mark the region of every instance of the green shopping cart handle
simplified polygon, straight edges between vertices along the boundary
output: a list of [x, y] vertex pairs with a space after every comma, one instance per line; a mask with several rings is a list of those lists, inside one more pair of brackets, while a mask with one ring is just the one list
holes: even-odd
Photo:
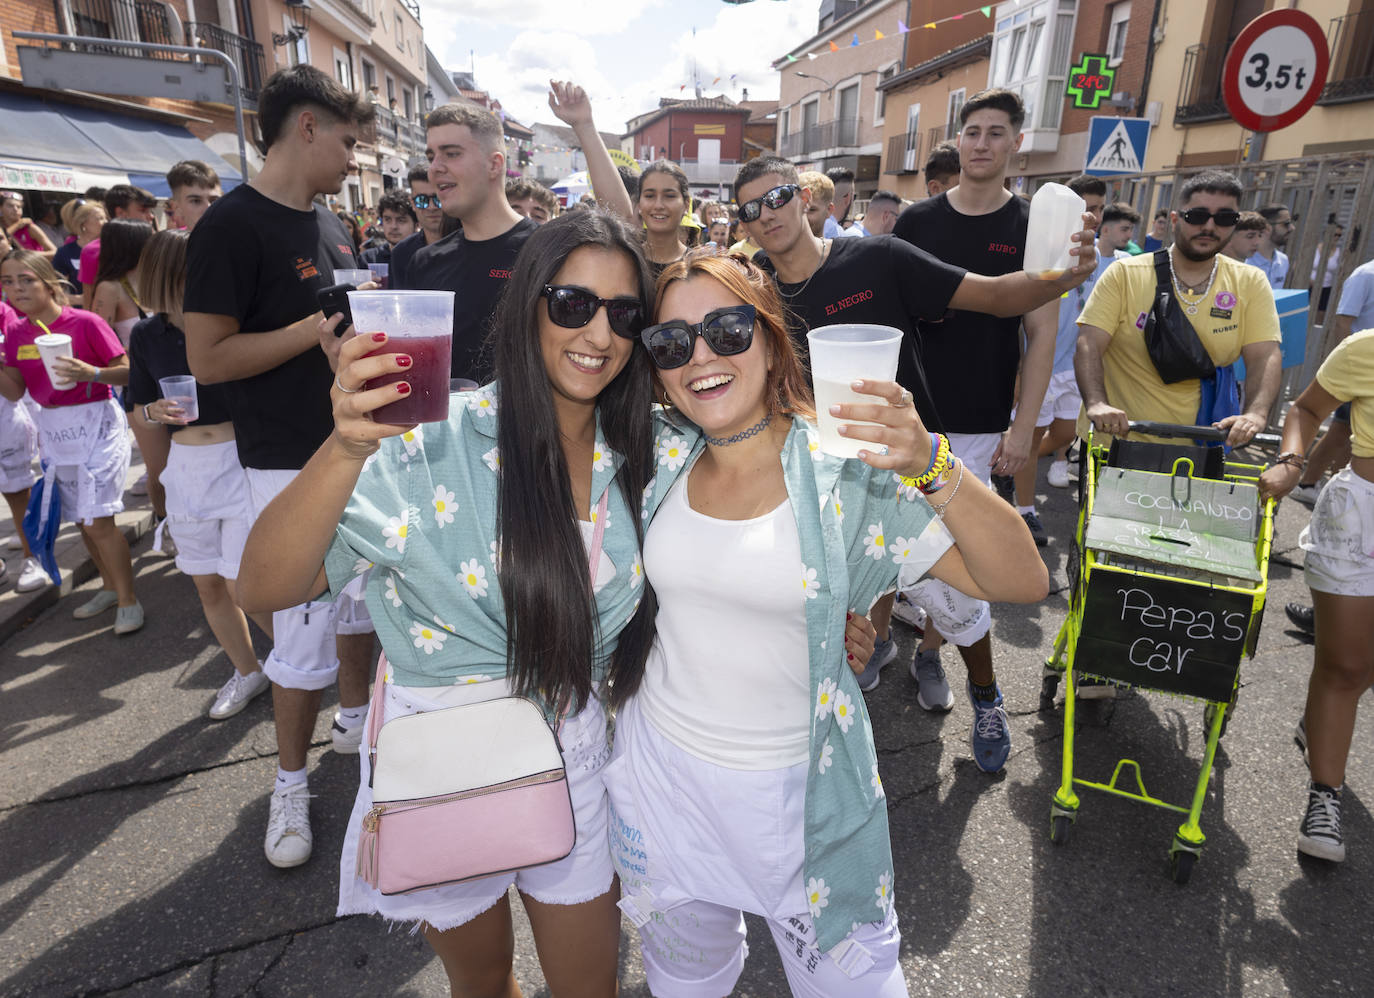
[[[1130, 421], [1129, 426], [1130, 431], [1154, 436], [1179, 437], [1203, 440], [1226, 441], [1229, 432], [1209, 426], [1196, 426], [1148, 421]], [[1272, 446], [1280, 445], [1282, 437], [1278, 434], [1257, 433], [1249, 443]]]

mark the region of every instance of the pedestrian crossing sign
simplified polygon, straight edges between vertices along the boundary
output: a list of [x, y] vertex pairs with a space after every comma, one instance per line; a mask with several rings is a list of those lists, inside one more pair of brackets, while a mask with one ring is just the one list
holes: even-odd
[[1107, 176], [1135, 174], [1144, 172], [1144, 163], [1151, 125], [1148, 119], [1107, 116], [1094, 116], [1091, 120], [1084, 172], [1090, 175]]

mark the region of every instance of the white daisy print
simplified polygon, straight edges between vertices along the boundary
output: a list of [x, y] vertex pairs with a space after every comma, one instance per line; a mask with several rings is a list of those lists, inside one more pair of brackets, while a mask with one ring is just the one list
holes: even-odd
[[422, 431], [418, 426], [400, 435], [399, 439], [404, 448], [404, 453], [400, 455], [400, 460], [407, 461], [417, 453], [422, 443]]
[[805, 599], [816, 599], [819, 594], [820, 585], [817, 578], [817, 573], [816, 569], [807, 567], [803, 564], [803, 570], [802, 585]]
[[896, 564], [905, 564], [914, 560], [914, 556], [917, 545], [918, 538], [912, 538], [898, 537], [890, 547], [890, 551]]
[[[630, 568], [630, 582], [632, 590], [637, 589], [643, 580], [643, 567], [640, 554], [637, 553]], [[636, 600], [636, 608], [638, 604], [638, 600]]]
[[417, 622], [412, 624], [409, 632], [413, 639], [414, 646], [425, 651], [426, 654], [433, 654], [436, 650], [441, 650], [449, 635], [442, 631]]
[[901, 476], [894, 472], [893, 478], [897, 485], [897, 496], [909, 501], [913, 501], [921, 496], [917, 488], [904, 482]]
[[816, 718], [822, 720], [828, 716], [833, 708], [837, 687], [834, 681], [827, 677], [820, 682], [816, 704]]
[[837, 520], [842, 523], [844, 518], [843, 504], [841, 499], [836, 495], [834, 498], [834, 508]]
[[355, 560], [353, 568], [354, 575], [361, 575], [373, 567], [374, 563], [364, 557], [360, 557]]
[[489, 560], [494, 567], [498, 567], [499, 557], [499, 545], [498, 541], [492, 540], [489, 546]]
[[892, 876], [890, 872], [885, 872], [879, 876], [878, 885], [875, 889], [876, 899], [875, 904], [882, 912], [885, 919], [893, 905]]
[[807, 432], [807, 447], [811, 456], [814, 461], [819, 461], [823, 459], [824, 454], [820, 447], [819, 437], [813, 433]]
[[476, 676], [465, 677], [462, 682], [469, 685], [491, 681], [491, 677], [484, 674], [474, 675]]
[[675, 471], [682, 467], [688, 456], [689, 448], [683, 439], [676, 435], [669, 437], [661, 438], [658, 447], [658, 463], [671, 471]]
[[397, 590], [397, 576], [388, 572], [384, 587], [384, 597], [392, 603], [393, 607], [398, 608], [402, 607], [402, 600]]
[[474, 558], [460, 564], [460, 571], [457, 577], [472, 598], [476, 599], [487, 596], [488, 584], [486, 576], [486, 569]]
[[378, 458], [380, 451], [375, 451], [366, 458], [362, 467], [362, 472], [366, 473], [376, 461]]
[[385, 539], [387, 548], [395, 548], [399, 553], [403, 553], [408, 530], [407, 517], [404, 513], [401, 517], [390, 517], [382, 532]]
[[482, 455], [482, 459], [487, 466], [493, 473], [498, 473], [500, 466], [500, 461], [499, 448], [494, 447]]
[[455, 494], [441, 485], [436, 485], [432, 502], [434, 515], [437, 525], [441, 528], [445, 525], [454, 522], [454, 514], [458, 507], [455, 501]]
[[827, 906], [830, 889], [823, 879], [809, 878], [807, 886], [807, 899], [810, 913], [813, 918], [819, 917], [821, 910]]
[[468, 410], [472, 412], [479, 418], [483, 418], [490, 414], [495, 413], [498, 404], [490, 387], [473, 392], [468, 396], [467, 403]]
[[879, 561], [886, 556], [886, 542], [883, 525], [880, 521], [879, 523], [868, 525], [865, 543], [865, 555]]
[[818, 774], [823, 775], [833, 763], [833, 748], [828, 739], [823, 744], [817, 766]]
[[872, 772], [870, 784], [873, 789], [875, 794], [875, 798], [881, 799], [885, 797], [885, 792], [883, 788], [881, 779], [878, 768], [878, 764], [875, 762], [872, 767]]
[[611, 453], [604, 443], [598, 440], [595, 447], [593, 455], [593, 470], [598, 472], [603, 471], [610, 467], [612, 463]]
[[[592, 505], [590, 512], [590, 522], [595, 525], [598, 520], [598, 513], [599, 499], [596, 505]], [[605, 525], [608, 530], [611, 521], [611, 517], [608, 504]]]
[[835, 716], [842, 733], [847, 733], [857, 716], [854, 704], [849, 695], [840, 690], [836, 689], [833, 708]]

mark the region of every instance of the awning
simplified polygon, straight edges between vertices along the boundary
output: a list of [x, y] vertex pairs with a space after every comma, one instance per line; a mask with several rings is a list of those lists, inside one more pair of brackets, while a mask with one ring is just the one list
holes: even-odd
[[8, 186], [78, 193], [94, 182], [107, 187], [112, 183], [131, 182], [162, 198], [171, 195], [165, 180], [165, 171], [181, 159], [200, 159], [217, 172], [226, 191], [242, 182], [241, 174], [184, 127], [22, 95], [0, 94], [0, 147], [5, 150], [0, 166]]

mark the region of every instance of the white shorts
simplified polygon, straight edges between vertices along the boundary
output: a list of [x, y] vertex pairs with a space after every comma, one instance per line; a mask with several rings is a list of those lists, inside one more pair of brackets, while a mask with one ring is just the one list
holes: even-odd
[[991, 461], [1001, 441], [1002, 434], [997, 433], [967, 434], [947, 433], [953, 454], [963, 462], [967, 472], [972, 474], [986, 484], [991, 484]]
[[[113, 398], [100, 402], [81, 405], [90, 412], [90, 421], [87, 427], [96, 437], [84, 465], [58, 464], [54, 470], [62, 507], [63, 521], [90, 524], [94, 519], [114, 516], [124, 510], [123, 498], [131, 460], [131, 449], [125, 415]], [[53, 456], [45, 454], [43, 459], [52, 462]], [[40, 425], [40, 454], [43, 437]]]
[[36, 427], [27, 409], [20, 403], [0, 398], [0, 493], [10, 493], [21, 492], [30, 487], [42, 477], [37, 467], [38, 451], [38, 436]]
[[1081, 396], [1077, 385], [1075, 373], [1071, 367], [1068, 371], [1053, 373], [1040, 408], [1036, 427], [1048, 427], [1054, 420], [1076, 420], [1082, 405]]
[[[614, 874], [606, 839], [608, 811], [602, 772], [610, 755], [605, 714], [599, 700], [593, 696], [582, 711], [564, 720], [558, 731], [573, 806], [576, 840], [572, 854], [557, 862], [467, 882], [396, 895], [383, 895], [356, 875], [358, 838], [362, 819], [372, 805], [366, 736], [360, 750], [360, 783], [341, 854], [338, 915], [377, 914], [396, 922], [423, 922], [441, 931], [467, 923], [496, 904], [512, 885], [544, 904], [573, 905], [591, 901], [611, 890]], [[384, 719], [507, 695], [510, 689], [504, 680], [461, 687], [472, 695], [454, 698], [455, 687], [404, 687], [387, 683], [384, 698]], [[430, 699], [445, 695], [444, 703]]]
[[[274, 646], [263, 664], [263, 672], [274, 683], [284, 688], [306, 690], [324, 689], [336, 680], [339, 665], [335, 640], [338, 603], [329, 601], [308, 601], [302, 604], [272, 613]], [[260, 469], [248, 468], [246, 472], [252, 516], [254, 522], [274, 497], [283, 490], [299, 472], [294, 470]]]
[[610, 844], [623, 895], [620, 907], [637, 924], [648, 985], [656, 998], [715, 998], [732, 993], [747, 956], [744, 911], [766, 918], [793, 995], [820, 998], [902, 998], [908, 995], [899, 960], [900, 936], [894, 911], [884, 921], [860, 924], [851, 934], [839, 962], [816, 948], [802, 878], [807, 761], [780, 770], [746, 771], [724, 768], [695, 757], [659, 733], [633, 701], [618, 713], [613, 757], [604, 774], [611, 805]]
[[238, 460], [235, 440], [205, 445], [181, 445], [173, 436], [167, 464], [160, 479], [166, 490], [167, 527], [177, 545], [176, 566], [187, 575], [218, 575], [226, 579], [237, 579], [239, 561], [251, 524], [247, 477]]
[[1299, 544], [1305, 552], [1305, 578], [1310, 589], [1335, 595], [1367, 597], [1374, 596], [1374, 484], [1347, 467], [1331, 478], [1319, 493], [1309, 524], [1300, 533]]

